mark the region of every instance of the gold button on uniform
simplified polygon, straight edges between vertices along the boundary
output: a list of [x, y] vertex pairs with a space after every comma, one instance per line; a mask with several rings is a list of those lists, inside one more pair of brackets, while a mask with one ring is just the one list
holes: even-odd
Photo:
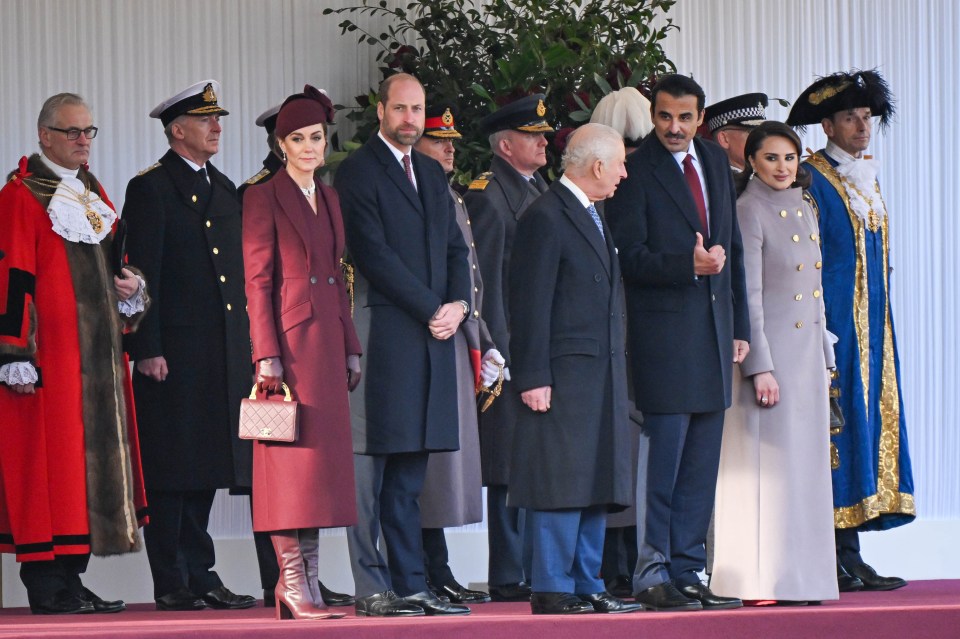
[[192, 202], [196, 203], [198, 198], [197, 197], [196, 195], [192, 195], [191, 198]]
[[813, 293], [814, 298], [819, 298], [820, 296], [820, 292], [819, 290], [815, 290]]
[[479, 318], [479, 311], [475, 310], [473, 312], [473, 317], [475, 318]]
[[786, 218], [787, 216], [787, 211], [785, 210], [781, 210], [780, 213], [780, 217], [782, 218]]
[[813, 241], [817, 241], [818, 239], [818, 235], [814, 233], [810, 235], [810, 239]]
[[794, 299], [797, 301], [801, 301], [802, 299], [802, 294], [796, 294]]
[[222, 275], [221, 274], [220, 278], [219, 278], [222, 283], [225, 283], [226, 281], [226, 277]]
[[802, 263], [797, 265], [797, 271], [802, 271], [804, 267], [804, 264]]
[[209, 220], [208, 219], [205, 223], [206, 227], [209, 228], [211, 227], [211, 221]]
[[802, 217], [803, 215], [803, 211], [798, 209], [797, 212], [798, 217]]
[[792, 240], [795, 242], [799, 242], [799, 237], [796, 233], [792, 236]]
[[472, 267], [475, 271], [477, 269], [477, 265], [475, 264], [473, 264]]
[[802, 321], [798, 321], [795, 325], [797, 329], [799, 329], [803, 327], [803, 323]]
[[215, 246], [212, 250], [213, 254], [217, 255], [218, 253], [219, 255], [219, 249], [216, 247]]
[[232, 310], [232, 306], [229, 302], [226, 306], [227, 310], [230, 311]]
[[475, 293], [479, 293], [480, 292], [478, 287], [474, 287], [474, 291]]
[[823, 262], [820, 261], [816, 262], [815, 267], [817, 269], [821, 269], [822, 265], [822, 263]]

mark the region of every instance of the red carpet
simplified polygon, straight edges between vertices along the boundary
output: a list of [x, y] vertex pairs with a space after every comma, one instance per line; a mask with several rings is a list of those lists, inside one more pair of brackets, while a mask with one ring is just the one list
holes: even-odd
[[887, 593], [854, 593], [842, 595], [841, 600], [811, 607], [770, 607], [711, 612], [679, 613], [646, 612], [624, 615], [532, 616], [526, 604], [487, 604], [474, 606], [471, 616], [459, 618], [419, 618], [399, 620], [357, 618], [350, 613], [345, 619], [308, 622], [274, 621], [271, 610], [261, 608], [232, 612], [210, 610], [188, 613], [157, 613], [152, 605], [136, 604], [126, 612], [110, 615], [85, 615], [58, 617], [32, 616], [26, 608], [0, 610], [0, 638], [15, 637], [66, 639], [89, 637], [144, 639], [281, 639], [293, 638], [420, 639], [452, 637], [459, 639], [617, 639], [651, 637], [714, 639], [743, 639], [831, 637], [875, 639], [960, 638], [960, 580], [915, 581], [905, 588]]

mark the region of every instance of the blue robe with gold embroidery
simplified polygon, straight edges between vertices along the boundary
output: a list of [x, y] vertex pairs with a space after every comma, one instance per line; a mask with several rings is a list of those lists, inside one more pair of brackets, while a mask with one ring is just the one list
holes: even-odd
[[[844, 429], [831, 437], [835, 527], [844, 529], [881, 530], [907, 524], [915, 518], [912, 471], [908, 450], [897, 349], [889, 300], [889, 250], [886, 210], [871, 212], [867, 220], [861, 220], [852, 210], [840, 177], [833, 169], [838, 163], [821, 150], [803, 164], [813, 175], [813, 183], [809, 191], [818, 204], [823, 263], [822, 278], [827, 326], [840, 340], [835, 346], [838, 377], [834, 382], [845, 421]], [[873, 196], [879, 201], [879, 188]]]

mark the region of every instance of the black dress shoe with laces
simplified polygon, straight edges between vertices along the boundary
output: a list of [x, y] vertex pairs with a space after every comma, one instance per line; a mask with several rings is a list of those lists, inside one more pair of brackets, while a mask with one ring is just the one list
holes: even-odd
[[84, 586], [81, 591], [77, 596], [82, 600], [90, 602], [94, 607], [94, 611], [98, 613], [113, 613], [120, 612], [126, 609], [124, 601], [118, 600], [106, 601], [101, 598]]
[[47, 599], [39, 602], [31, 603], [30, 607], [33, 614], [42, 615], [82, 614], [91, 613], [96, 611], [92, 602], [83, 599], [77, 595], [70, 593], [67, 589], [62, 589]]
[[679, 587], [678, 591], [685, 597], [699, 601], [704, 609], [710, 609], [714, 610], [725, 609], [732, 609], [744, 607], [741, 599], [732, 597], [725, 597], [714, 594], [706, 585], [698, 582], [690, 585]]
[[480, 591], [468, 589], [455, 580], [452, 580], [439, 586], [434, 586], [434, 591], [443, 596], [447, 598], [449, 602], [461, 604], [477, 604], [491, 602], [491, 597], [488, 593]]
[[322, 582], [318, 581], [320, 591], [323, 602], [328, 606], [333, 607], [351, 606], [355, 604], [355, 598], [348, 594], [335, 592], [326, 587]]
[[426, 590], [403, 598], [406, 602], [420, 607], [427, 616], [440, 615], [467, 615], [471, 612], [469, 608], [463, 605], [443, 601], [439, 598], [430, 590]]
[[897, 589], [906, 586], [907, 582], [903, 579], [898, 577], [886, 577], [878, 575], [872, 567], [864, 563], [862, 563], [845, 568], [852, 577], [858, 578], [863, 584], [863, 591], [887, 591]]
[[651, 587], [635, 595], [635, 601], [646, 610], [661, 611], [688, 611], [701, 610], [703, 606], [699, 600], [685, 596], [676, 588], [672, 582], [666, 582], [655, 586]]
[[594, 613], [594, 608], [592, 604], [571, 593], [547, 592], [533, 592], [530, 599], [532, 614], [541, 614], [564, 615]]
[[200, 597], [209, 607], [217, 609], [244, 609], [256, 606], [256, 599], [249, 595], [237, 595], [222, 585], [200, 596]]
[[837, 566], [837, 574], [838, 588], [839, 592], [854, 592], [862, 590], [864, 587], [864, 583], [858, 578], [851, 575], [838, 563]]
[[184, 588], [178, 590], [155, 599], [156, 605], [156, 609], [160, 611], [187, 611], [202, 610], [207, 607], [205, 601]]
[[530, 601], [531, 595], [531, 590], [529, 585], [523, 582], [513, 584], [491, 585], [488, 589], [492, 601], [497, 602], [513, 602]]
[[423, 608], [417, 605], [411, 604], [399, 597], [392, 591], [388, 590], [384, 592], [356, 598], [355, 606], [356, 616], [391, 617], [402, 617], [423, 616], [425, 613]]
[[595, 612], [600, 613], [623, 613], [638, 612], [643, 610], [643, 605], [636, 603], [628, 603], [606, 592], [591, 594], [582, 594], [576, 595], [582, 600], [591, 604]]

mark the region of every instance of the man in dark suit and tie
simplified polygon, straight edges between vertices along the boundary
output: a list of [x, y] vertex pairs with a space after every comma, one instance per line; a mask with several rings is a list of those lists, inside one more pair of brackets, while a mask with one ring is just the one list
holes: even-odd
[[603, 124], [587, 124], [572, 135], [563, 157], [564, 175], [529, 207], [517, 225], [510, 275], [511, 333], [515, 387], [522, 400], [515, 433], [508, 504], [526, 509], [526, 524], [532, 543], [532, 612], [536, 614], [624, 613], [642, 610], [639, 604], [628, 604], [607, 593], [599, 576], [607, 510], [626, 507], [633, 501], [631, 439], [628, 404], [621, 281], [613, 242], [594, 205], [610, 196], [625, 174], [625, 149], [620, 134]]
[[[429, 452], [459, 449], [455, 346], [452, 338], [471, 309], [469, 303], [471, 286], [466, 247], [456, 219], [445, 175], [439, 164], [411, 148], [423, 133], [425, 118], [425, 92], [418, 79], [406, 74], [395, 74], [381, 84], [378, 103], [379, 133], [339, 166], [334, 185], [340, 196], [349, 250], [360, 273], [369, 283], [370, 322], [365, 381], [366, 419], [363, 429], [354, 429], [354, 452], [370, 459], [356, 465], [357, 492], [373, 492], [374, 508], [360, 509], [356, 532], [348, 538], [356, 588], [356, 611], [362, 616], [469, 614], [469, 607], [440, 601], [427, 587], [424, 570], [419, 503]], [[387, 563], [376, 544], [380, 533], [390, 553]]]
[[749, 349], [749, 330], [741, 239], [735, 213], [736, 197], [725, 153], [715, 144], [694, 137], [703, 119], [704, 92], [693, 79], [677, 74], [662, 77], [652, 89], [652, 113], [655, 135], [648, 136], [627, 163], [628, 176], [605, 208], [617, 248], [627, 292], [629, 345], [637, 405], [644, 415], [638, 467], [637, 505], [639, 559], [632, 583], [637, 601], [652, 610], [683, 610], [740, 607], [739, 599], [718, 597], [700, 582], [698, 574], [705, 566], [704, 543], [713, 506], [724, 413], [731, 402], [732, 363], [742, 361]]

